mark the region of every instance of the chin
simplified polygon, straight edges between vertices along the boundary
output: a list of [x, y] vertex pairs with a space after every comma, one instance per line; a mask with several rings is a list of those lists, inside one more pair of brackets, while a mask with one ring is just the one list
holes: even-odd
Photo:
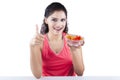
[[61, 35], [63, 33], [61, 32], [55, 32], [52, 34], [57, 35]]

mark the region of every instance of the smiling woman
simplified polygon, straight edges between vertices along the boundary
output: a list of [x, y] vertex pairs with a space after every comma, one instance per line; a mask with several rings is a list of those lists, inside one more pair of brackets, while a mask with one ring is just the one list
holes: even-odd
[[[68, 12], [66, 20], [66, 24], [68, 22], [69, 34], [74, 34], [83, 36], [85, 41], [85, 45], [82, 48], [82, 52], [85, 68], [85, 70], [83, 76], [120, 76], [120, 44], [120, 14], [120, 0], [0, 0], [0, 76], [33, 76], [32, 72], [30, 68], [30, 50], [29, 43], [35, 32], [35, 25], [37, 22], [40, 28], [41, 23], [42, 25], [43, 19], [47, 19], [52, 16], [55, 12], [47, 11], [46, 17], [42, 15], [44, 15], [44, 11], [47, 5], [54, 1], [58, 1], [65, 5], [65, 8], [66, 6]], [[53, 55], [61, 57], [63, 49], [63, 44], [66, 45], [60, 40], [59, 40], [55, 42], [55, 40], [51, 40], [51, 38], [49, 35], [47, 38], [47, 43], [44, 43], [44, 45], [48, 43], [49, 41], [49, 45], [48, 48], [46, 48], [46, 52], [50, 52], [47, 50], [49, 48], [52, 53], [54, 51], [55, 55], [50, 53], [50, 57], [53, 58]], [[50, 34], [47, 30], [48, 30], [49, 26], [43, 25], [41, 30], [43, 30], [43, 32], [47, 32], [47, 33], [41, 35], [46, 35]], [[48, 69], [50, 70], [52, 66], [53, 66], [51, 60], [47, 57], [49, 57], [49, 55], [45, 57], [47, 58], [43, 58], [51, 62], [49, 65], [48, 63]], [[52, 61], [56, 61], [56, 65], [60, 64], [54, 57], [54, 60]], [[37, 65], [39, 70], [39, 64], [43, 66], [46, 64], [44, 63], [40, 64], [40, 63]], [[54, 17], [53, 21], [57, 19], [58, 19], [59, 22], [60, 20], [61, 19]], [[64, 60], [60, 62], [62, 63], [61, 64], [66, 62], [68, 61]], [[68, 34], [66, 29], [64, 29], [64, 33]], [[36, 61], [33, 63], [38, 63], [36, 58]], [[61, 49], [57, 47], [62, 46]], [[39, 58], [38, 62], [42, 58]], [[60, 69], [61, 67], [62, 66], [57, 67]], [[38, 30], [39, 33], [40, 29], [36, 29]], [[62, 36], [63, 37], [62, 39], [66, 38]], [[40, 35], [42, 34], [41, 33], [38, 34]], [[35, 58], [35, 57], [31, 55], [31, 56]], [[44, 31], [43, 28], [46, 30]], [[34, 51], [38, 52], [37, 50]], [[68, 45], [68, 48], [70, 48]], [[57, 12], [59, 11], [54, 11]], [[33, 43], [34, 45], [34, 40]], [[42, 70], [43, 72], [43, 67]]]
[[64, 30], [66, 23], [66, 16], [64, 12], [65, 11], [60, 10], [62, 11], [55, 11], [52, 15], [47, 18], [45, 18], [45, 22], [49, 27], [49, 31], [53, 32], [51, 33], [56, 33], [56, 34], [60, 33]]
[[46, 8], [43, 22], [40, 33], [39, 32], [38, 26], [36, 24], [36, 36], [32, 39], [30, 44], [31, 56], [31, 69], [33, 74], [36, 78], [40, 78], [42, 76], [75, 76], [77, 75], [82, 76], [84, 71], [84, 65], [82, 55], [82, 47], [81, 47], [84, 43], [80, 41], [77, 42], [78, 46], [77, 47], [73, 46], [69, 46], [68, 43], [69, 43], [67, 40], [65, 35], [68, 34], [67, 17], [67, 11], [65, 7], [61, 3], [57, 2], [53, 2]]

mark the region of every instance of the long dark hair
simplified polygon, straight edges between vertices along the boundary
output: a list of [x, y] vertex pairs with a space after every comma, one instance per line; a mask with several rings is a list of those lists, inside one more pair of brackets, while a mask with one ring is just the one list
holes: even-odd
[[[60, 11], [60, 10], [64, 11], [64, 12], [66, 16], [67, 19], [67, 11], [65, 7], [63, 7], [65, 6], [58, 2], [54, 2], [47, 6], [46, 10], [45, 8], [45, 12], [44, 17], [47, 18], [56, 11]], [[43, 23], [41, 27], [40, 33], [43, 34], [45, 34], [49, 31], [48, 26], [45, 22], [45, 18], [43, 21]], [[67, 22], [65, 28], [63, 32], [67, 33], [68, 31], [68, 29]]]

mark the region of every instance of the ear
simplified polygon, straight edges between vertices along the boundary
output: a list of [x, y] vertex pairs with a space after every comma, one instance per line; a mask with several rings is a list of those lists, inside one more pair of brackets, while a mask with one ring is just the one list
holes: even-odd
[[45, 23], [48, 24], [47, 18], [44, 18]]

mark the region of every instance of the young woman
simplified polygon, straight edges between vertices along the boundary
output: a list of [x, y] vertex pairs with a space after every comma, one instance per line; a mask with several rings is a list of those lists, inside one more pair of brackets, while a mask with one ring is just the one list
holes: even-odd
[[43, 25], [42, 25], [40, 33], [39, 32], [38, 26], [36, 24], [36, 33], [35, 37], [31, 40], [30, 45], [30, 51], [31, 59], [30, 57], [31, 69], [33, 74], [36, 78], [40, 78], [42, 76], [76, 76], [74, 75], [82, 76], [84, 71], [84, 66], [82, 54], [82, 49], [81, 45], [83, 45], [85, 41], [74, 43], [79, 45], [75, 46], [74, 45], [69, 45], [70, 42], [66, 39], [65, 35], [68, 34], [67, 17], [67, 11], [65, 7], [61, 3], [57, 2], [54, 2], [49, 5], [48, 6], [45, 11]]

